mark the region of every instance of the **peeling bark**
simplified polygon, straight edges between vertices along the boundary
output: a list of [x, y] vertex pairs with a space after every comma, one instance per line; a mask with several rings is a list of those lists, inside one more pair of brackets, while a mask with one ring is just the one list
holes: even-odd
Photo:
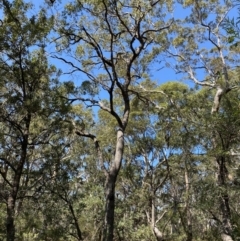
[[219, 111], [220, 103], [222, 97], [225, 92], [225, 90], [224, 89], [219, 87], [217, 90], [216, 94], [215, 94], [212, 108], [211, 113], [214, 114], [212, 113], [217, 113]]
[[163, 234], [156, 226], [155, 228], [154, 226], [153, 231], [157, 240], [158, 241], [163, 241]]
[[215, 94], [212, 108], [211, 112], [212, 114], [217, 113], [218, 113], [220, 106], [221, 98], [232, 89], [228, 88], [225, 88], [217, 87], [217, 89], [216, 94]]

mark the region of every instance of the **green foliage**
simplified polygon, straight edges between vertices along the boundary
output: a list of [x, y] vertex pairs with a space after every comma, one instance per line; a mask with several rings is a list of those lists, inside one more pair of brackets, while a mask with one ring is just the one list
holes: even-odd
[[[235, 241], [240, 236], [239, 199], [240, 172], [239, 161], [239, 133], [240, 127], [239, 84], [240, 68], [236, 67], [238, 62], [239, 34], [238, 27], [239, 19], [222, 18], [231, 4], [227, 1], [223, 4], [216, 0], [208, 1], [182, 1], [180, 9], [192, 11], [186, 18], [171, 20], [172, 8], [177, 5], [171, 1], [107, 1], [103, 0], [71, 1], [64, 6], [56, 1], [52, 3], [52, 9], [37, 7], [22, 0], [1, 1], [2, 14], [0, 32], [0, 179], [0, 240], [6, 240], [6, 222], [9, 218], [10, 198], [14, 199], [13, 217], [16, 231], [15, 240], [31, 241], [51, 240], [62, 241], [87, 240], [92, 241], [103, 240], [106, 208], [106, 183], [115, 164], [114, 159], [118, 151], [116, 133], [120, 128], [124, 133], [124, 150], [118, 175], [114, 184], [115, 213], [114, 230], [114, 240], [156, 241], [156, 233], [153, 228], [163, 235], [164, 240], [220, 240], [225, 222], [222, 199], [229, 201], [229, 213], [228, 221], [232, 226], [231, 235]], [[174, 65], [176, 59], [175, 70], [195, 82], [195, 87], [174, 80], [161, 84], [151, 78], [159, 62], [165, 60], [167, 66]], [[219, 89], [225, 93], [220, 97], [219, 111], [213, 115], [211, 110]], [[51, 57], [63, 61], [60, 72], [54, 65]], [[224, 38], [223, 30], [228, 34]], [[63, 11], [56, 10], [60, 6]]]

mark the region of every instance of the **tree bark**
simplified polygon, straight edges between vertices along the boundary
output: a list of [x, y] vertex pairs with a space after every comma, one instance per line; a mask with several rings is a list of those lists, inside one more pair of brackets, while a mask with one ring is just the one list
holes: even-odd
[[163, 241], [163, 233], [156, 227], [154, 227], [153, 230], [154, 233], [157, 241]]
[[9, 195], [7, 202], [7, 212], [6, 225], [7, 237], [7, 241], [14, 241], [15, 237], [15, 233], [14, 218], [14, 205], [15, 207], [14, 198], [11, 196], [13, 195]]
[[219, 199], [220, 208], [222, 215], [222, 232], [221, 236], [223, 241], [233, 241], [232, 233], [231, 214], [229, 203], [229, 196], [226, 190], [224, 190], [226, 184], [227, 170], [226, 166], [225, 165], [225, 158], [221, 156], [217, 158], [218, 171], [217, 182], [218, 180], [218, 185], [222, 190]]
[[123, 130], [119, 129], [117, 133], [117, 140], [115, 154], [114, 159], [112, 163], [109, 171], [107, 177], [105, 185], [105, 196], [106, 200], [105, 211], [105, 222], [103, 236], [103, 241], [112, 241], [114, 237], [114, 221], [115, 199], [115, 186], [118, 174], [121, 167], [122, 158], [124, 150], [124, 135]]
[[151, 224], [152, 230], [155, 236], [157, 241], [163, 241], [163, 234], [156, 226], [156, 216], [155, 199], [154, 201], [155, 196], [152, 196], [151, 200], [152, 208], [151, 206], [152, 210], [151, 209], [152, 213]]
[[15, 226], [14, 221], [15, 217], [15, 209], [16, 201], [20, 183], [22, 173], [23, 165], [25, 161], [26, 157], [26, 150], [24, 147], [22, 157], [19, 164], [18, 169], [17, 169], [15, 174], [13, 183], [12, 190], [8, 197], [7, 204], [7, 210], [6, 225], [7, 237], [7, 241], [14, 241], [15, 239]]
[[115, 200], [115, 191], [116, 175], [111, 175], [110, 173], [108, 178], [107, 178], [105, 190], [106, 199], [105, 216], [104, 238], [103, 241], [111, 241], [113, 240], [114, 222], [114, 218]]
[[185, 162], [185, 176], [186, 194], [185, 210], [186, 214], [186, 222], [187, 222], [185, 230], [186, 231], [187, 239], [186, 241], [192, 241], [193, 237], [192, 228], [192, 218], [191, 209], [189, 204], [190, 200], [189, 201], [190, 195], [190, 184], [188, 172], [186, 160]]
[[[223, 241], [233, 241], [232, 227], [231, 220], [231, 213], [229, 203], [229, 197], [228, 193], [226, 189], [226, 180], [228, 173], [227, 174], [226, 162], [226, 158], [224, 155], [220, 155], [216, 157], [217, 169], [217, 184], [221, 191], [219, 199], [219, 206], [221, 213], [222, 218], [221, 223], [221, 237]], [[225, 81], [225, 88], [219, 87], [218, 87], [215, 95], [213, 104], [212, 109], [212, 114], [218, 114], [222, 97], [232, 89], [230, 88], [229, 87], [229, 80], [226, 66], [224, 60], [223, 61], [224, 67], [223, 69]], [[214, 132], [213, 133], [213, 138], [212, 138], [214, 149], [218, 150], [217, 149], [219, 145], [217, 141], [218, 136], [218, 132], [216, 131]], [[226, 148], [224, 146], [220, 146], [221, 150], [225, 150]]]
[[28, 139], [29, 137], [29, 129], [31, 120], [31, 116], [29, 113], [28, 115], [25, 119], [25, 128], [23, 129], [23, 133], [21, 147], [21, 156], [18, 164], [16, 169], [13, 170], [14, 172], [13, 180], [11, 188], [11, 191], [7, 199], [7, 212], [6, 223], [7, 241], [14, 241], [15, 239], [15, 226], [14, 222], [15, 216], [15, 210], [16, 202], [20, 184], [23, 168], [27, 158]]
[[77, 231], [78, 240], [80, 241], [83, 240], [81, 230], [76, 216], [72, 205], [69, 200], [68, 203], [69, 208], [74, 220], [74, 224]]

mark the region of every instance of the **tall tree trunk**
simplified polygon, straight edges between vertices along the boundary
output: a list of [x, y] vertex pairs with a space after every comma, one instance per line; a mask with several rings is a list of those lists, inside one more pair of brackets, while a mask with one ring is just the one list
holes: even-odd
[[79, 241], [82, 240], [83, 240], [81, 230], [76, 216], [72, 205], [70, 201], [67, 201], [68, 205], [69, 208], [71, 213], [74, 220], [74, 224], [77, 231], [77, 236]]
[[111, 172], [108, 177], [106, 182], [105, 193], [106, 197], [105, 216], [105, 220], [104, 237], [103, 241], [111, 241], [113, 240], [114, 222], [114, 218], [115, 200], [115, 191], [116, 175], [111, 175]]
[[13, 180], [11, 187], [11, 191], [8, 197], [7, 202], [7, 212], [6, 223], [7, 241], [14, 241], [15, 239], [15, 226], [14, 222], [15, 216], [15, 209], [18, 192], [22, 175], [23, 168], [27, 158], [28, 139], [29, 137], [29, 129], [31, 120], [31, 116], [29, 113], [25, 120], [25, 128], [23, 129], [23, 133], [21, 147], [21, 153], [19, 162], [16, 169], [13, 169], [14, 173]]
[[[219, 206], [221, 213], [222, 218], [221, 219], [221, 237], [223, 241], [233, 241], [232, 227], [231, 220], [231, 213], [229, 203], [229, 196], [226, 187], [227, 169], [225, 163], [226, 165], [226, 157], [222, 155], [216, 157], [217, 173], [217, 184], [219, 188], [221, 191], [219, 199]], [[230, 88], [229, 87], [229, 79], [227, 69], [225, 64], [224, 59], [222, 59], [223, 63], [223, 70], [225, 82], [225, 87], [222, 87], [218, 86], [216, 91], [212, 108], [212, 115], [218, 114], [222, 97], [232, 89]], [[218, 137], [218, 132], [214, 130], [213, 134], [213, 138], [212, 138], [214, 149], [217, 150], [219, 146], [217, 139]], [[225, 147], [224, 146], [220, 146], [221, 150], [225, 151]]]
[[117, 140], [115, 153], [113, 163], [112, 161], [111, 166], [106, 179], [105, 188], [105, 196], [106, 200], [105, 209], [105, 222], [103, 236], [103, 241], [112, 241], [114, 236], [114, 221], [115, 199], [115, 186], [118, 174], [121, 167], [122, 158], [124, 150], [124, 135], [123, 130], [119, 129], [117, 133]]
[[15, 233], [14, 218], [14, 209], [15, 203], [14, 199], [11, 194], [10, 194], [7, 201], [7, 212], [6, 225], [7, 237], [7, 241], [14, 241], [15, 237]]
[[222, 216], [222, 232], [221, 236], [223, 241], [233, 241], [232, 232], [231, 215], [229, 203], [229, 196], [227, 192], [227, 190], [225, 190], [226, 181], [227, 173], [227, 169], [225, 165], [225, 158], [221, 156], [217, 158], [218, 172], [217, 178], [219, 189], [220, 187], [221, 191], [219, 199], [219, 204]]
[[16, 201], [20, 183], [22, 172], [24, 162], [26, 158], [26, 149], [23, 151], [21, 159], [17, 169], [15, 172], [14, 179], [12, 187], [12, 190], [8, 197], [7, 204], [7, 210], [6, 225], [7, 237], [7, 241], [14, 241], [15, 239], [15, 226], [14, 221], [15, 217], [15, 211]]
[[[115, 154], [110, 166], [109, 171], [105, 168], [101, 150], [100, 149], [99, 143], [97, 139], [94, 135], [76, 129], [75, 132], [77, 135], [86, 137], [90, 138], [94, 141], [101, 168], [103, 170], [106, 177], [105, 188], [105, 210], [104, 225], [101, 238], [101, 241], [113, 241], [114, 235], [114, 222], [115, 200], [115, 187], [118, 174], [121, 167], [122, 160], [124, 149], [124, 129], [128, 120], [129, 111], [126, 111], [124, 121], [125, 123], [124, 128], [119, 128], [117, 132], [117, 138], [116, 143]], [[128, 108], [129, 110], [129, 105]]]
[[192, 241], [193, 236], [192, 229], [192, 218], [191, 209], [189, 204], [190, 200], [189, 201], [190, 195], [190, 184], [188, 171], [187, 166], [186, 160], [185, 162], [185, 176], [186, 194], [185, 210], [186, 220], [186, 224], [185, 231], [187, 235], [187, 237], [186, 241]]

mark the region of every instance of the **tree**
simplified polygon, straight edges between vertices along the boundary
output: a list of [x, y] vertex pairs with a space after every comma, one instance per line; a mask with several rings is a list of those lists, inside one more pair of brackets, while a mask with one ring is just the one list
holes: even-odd
[[[113, 240], [115, 197], [115, 188], [117, 177], [121, 167], [124, 150], [124, 134], [129, 121], [131, 96], [130, 91], [131, 86], [135, 85], [144, 78], [144, 73], [152, 59], [148, 59], [149, 51], [156, 35], [162, 36], [171, 24], [171, 20], [165, 20], [166, 13], [162, 12], [171, 8], [171, 2], [166, 4], [159, 1], [141, 2], [130, 1], [126, 2], [105, 1], [91, 2], [82, 3], [74, 2], [67, 4], [66, 8], [66, 12], [58, 29], [62, 42], [57, 45], [59, 49], [67, 47], [70, 49], [75, 45], [76, 50], [72, 50], [73, 57], [72, 60], [55, 55], [55, 57], [70, 65], [74, 72], [78, 71], [85, 75], [86, 81], [82, 81], [82, 87], [85, 91], [81, 96], [81, 92], [69, 101], [84, 101], [89, 106], [97, 106], [108, 113], [115, 120], [116, 144], [113, 157], [110, 163], [104, 164], [103, 154], [96, 136], [83, 130], [76, 130], [76, 134], [90, 138], [95, 142], [102, 171], [105, 173], [106, 180], [105, 187], [105, 195], [106, 199], [105, 208], [105, 217], [103, 233], [103, 240]], [[106, 92], [108, 96], [107, 102], [101, 101], [93, 97], [95, 88], [99, 89]], [[120, 99], [121, 108], [116, 108], [114, 101], [117, 94]], [[72, 22], [69, 22], [71, 17]]]
[[47, 59], [44, 50], [44, 41], [51, 27], [51, 20], [46, 18], [44, 11], [40, 11], [37, 16], [27, 17], [26, 13], [32, 6], [20, 0], [16, 0], [11, 5], [8, 1], [3, 1], [4, 16], [0, 30], [1, 34], [1, 38], [0, 43], [1, 47], [0, 70], [2, 76], [1, 81], [1, 101], [0, 105], [1, 111], [0, 123], [1, 129], [1, 149], [0, 153], [1, 167], [1, 197], [6, 205], [6, 236], [8, 241], [13, 241], [15, 238], [15, 225], [14, 221], [17, 215], [21, 211], [23, 200], [28, 194], [29, 189], [34, 187], [36, 180], [32, 180], [31, 172], [36, 168], [36, 163], [38, 158], [37, 151], [41, 145], [48, 143], [50, 135], [51, 123], [46, 129], [45, 124], [49, 121], [48, 118], [52, 113], [48, 95], [50, 95], [50, 76], [54, 77], [56, 71], [52, 66], [48, 67]]
[[[231, 92], [238, 87], [238, 83], [232, 79], [230, 77], [229, 69], [233, 69], [236, 67], [238, 55], [236, 52], [231, 52], [227, 44], [228, 40], [222, 33], [223, 33], [222, 25], [226, 18], [226, 15], [233, 5], [229, 2], [222, 6], [221, 5], [220, 1], [212, 1], [211, 3], [207, 3], [204, 1], [186, 1], [185, 6], [191, 9], [191, 15], [182, 21], [184, 28], [179, 28], [174, 31], [176, 37], [172, 38], [173, 45], [168, 52], [169, 56], [177, 59], [177, 63], [175, 66], [176, 71], [183, 73], [187, 73], [187, 77], [197, 85], [212, 88], [216, 90], [212, 103], [212, 108], [211, 113], [218, 119], [221, 115], [221, 100], [230, 92]], [[226, 166], [227, 160], [224, 155], [219, 154], [219, 150], [226, 151], [219, 141], [219, 129], [218, 131], [215, 125], [213, 129], [212, 142], [213, 148], [216, 152], [215, 161], [216, 159], [217, 175], [218, 177], [216, 181], [222, 189], [226, 184], [227, 176], [227, 171]], [[229, 198], [227, 191], [220, 195], [219, 202], [219, 207], [222, 212], [221, 226], [222, 232], [222, 240], [233, 240], [233, 233], [229, 202]], [[215, 10], [210, 16], [208, 13], [209, 9]], [[199, 80], [203, 74], [204, 74], [203, 80]], [[217, 122], [214, 118], [213, 122]], [[175, 47], [176, 52], [173, 51]], [[194, 28], [191, 27], [192, 24]]]
[[[43, 9], [20, 0], [10, 1], [3, 0], [0, 4], [3, 11], [0, 29], [0, 74], [0, 231], [0, 239], [9, 241], [18, 240], [114, 241], [132, 240], [137, 241], [192, 240], [236, 240], [240, 234], [238, 228], [240, 224], [239, 203], [240, 170], [239, 165], [239, 97], [238, 36], [236, 32], [236, 22], [227, 21], [228, 12], [234, 5], [228, 1], [180, 1], [88, 0], [84, 2], [73, 0], [64, 5], [57, 1], [44, 1]], [[166, 67], [171, 67], [186, 80], [191, 82], [186, 85], [177, 81], [159, 82], [166, 79], [163, 75], [157, 75], [162, 63], [166, 63]], [[62, 70], [58, 71], [50, 62], [58, 63]], [[187, 17], [177, 16], [186, 12]]]

